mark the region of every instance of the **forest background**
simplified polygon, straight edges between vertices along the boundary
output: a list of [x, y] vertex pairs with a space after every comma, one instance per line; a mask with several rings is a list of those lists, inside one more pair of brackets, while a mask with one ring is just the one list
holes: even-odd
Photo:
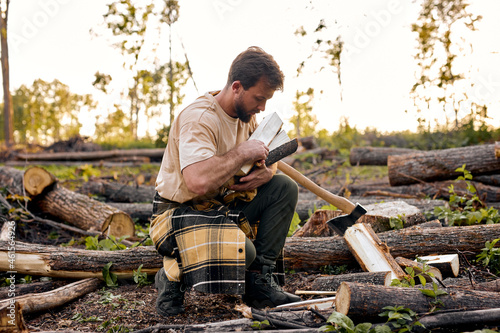
[[[249, 45], [259, 45], [276, 57], [286, 75], [285, 92], [276, 94], [266, 109], [276, 111], [285, 119], [290, 136], [315, 136], [321, 145], [345, 151], [354, 146], [392, 146], [425, 149], [446, 148], [495, 141], [499, 139], [500, 85], [498, 24], [499, 5], [496, 1], [434, 0], [417, 0], [410, 2], [391, 0], [345, 2], [304, 0], [248, 3], [236, 0], [214, 0], [196, 4], [171, 0], [142, 1], [132, 0], [85, 2], [86, 8], [92, 8], [92, 21], [82, 9], [80, 19], [69, 16], [78, 5], [71, 0], [13, 1], [1, 0], [3, 98], [0, 137], [6, 149], [21, 146], [46, 145], [78, 135], [84, 135], [107, 148], [163, 147], [166, 143], [170, 122], [183, 107], [205, 91], [223, 88], [230, 61]], [[66, 53], [57, 55], [60, 45], [75, 46], [70, 37], [66, 40], [56, 40], [52, 29], [64, 27], [77, 38], [85, 26], [95, 48], [84, 54], [88, 61], [67, 61]], [[48, 56], [52, 61], [38, 62]]]

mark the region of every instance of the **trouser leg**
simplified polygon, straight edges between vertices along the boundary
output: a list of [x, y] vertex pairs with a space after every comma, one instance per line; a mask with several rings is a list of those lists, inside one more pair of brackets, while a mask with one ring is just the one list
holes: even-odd
[[256, 257], [251, 266], [260, 267], [264, 265], [273, 266], [275, 263], [284, 245], [286, 238], [295, 210], [298, 198], [298, 187], [296, 183], [287, 176], [279, 174], [273, 177], [270, 181], [259, 188], [256, 196], [251, 202], [238, 202], [234, 208], [238, 210], [242, 210], [247, 218], [252, 223], [259, 221], [256, 239], [253, 243], [256, 250]]

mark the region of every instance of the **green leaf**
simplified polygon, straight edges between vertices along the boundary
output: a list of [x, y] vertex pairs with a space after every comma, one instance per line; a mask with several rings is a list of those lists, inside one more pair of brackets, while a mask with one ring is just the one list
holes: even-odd
[[425, 289], [421, 289], [422, 294], [426, 296], [434, 298], [435, 296], [435, 294], [433, 290]]
[[117, 279], [117, 275], [111, 272], [110, 269], [112, 265], [112, 262], [110, 262], [104, 266], [102, 271], [103, 277], [105, 282], [108, 287], [116, 287], [118, 286]]

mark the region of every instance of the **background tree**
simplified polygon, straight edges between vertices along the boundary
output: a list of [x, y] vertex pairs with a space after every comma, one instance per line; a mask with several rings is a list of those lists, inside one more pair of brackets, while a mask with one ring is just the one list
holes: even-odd
[[30, 87], [23, 85], [17, 89], [13, 95], [13, 99], [15, 126], [15, 130], [14, 134], [17, 142], [24, 143], [28, 143], [49, 144], [58, 140], [66, 140], [73, 136], [78, 134], [81, 127], [78, 117], [82, 110], [95, 108], [95, 104], [90, 95], [80, 95], [70, 92], [69, 87], [57, 80], [47, 82], [39, 79], [34, 81], [33, 85]]
[[306, 91], [302, 92], [297, 91], [293, 105], [297, 115], [292, 116], [289, 120], [294, 125], [294, 129], [289, 132], [289, 136], [298, 138], [310, 136], [315, 134], [316, 128], [318, 121], [316, 117], [312, 112], [313, 107], [311, 106], [314, 96], [314, 89], [310, 88]]
[[[171, 34], [172, 26], [177, 20], [179, 16], [179, 5], [177, 0], [158, 0], [146, 4], [142, 1], [122, 0], [108, 4], [108, 11], [104, 16], [106, 26], [114, 37], [116, 45], [125, 58], [124, 66], [131, 74], [131, 83], [126, 94], [129, 101], [130, 114], [129, 118], [131, 134], [137, 139], [140, 114], [144, 115], [148, 121], [160, 113], [161, 105], [166, 104], [170, 106], [170, 120], [173, 119], [176, 106], [180, 104], [184, 96], [181, 92], [181, 88], [188, 82], [188, 63], [174, 61], [172, 57], [172, 41]], [[148, 38], [156, 37], [160, 42], [162, 38], [162, 27], [166, 24], [169, 30], [169, 58], [166, 65], [160, 61], [161, 57], [157, 51], [159, 43], [150, 42]]]
[[11, 93], [10, 94], [9, 69], [8, 47], [7, 38], [7, 30], [8, 12], [10, 0], [0, 0], [0, 35], [1, 55], [1, 59], [3, 83], [3, 123], [4, 137], [6, 146], [9, 147], [13, 144], [13, 133], [14, 129], [13, 124], [13, 107]]
[[[430, 127], [430, 121], [422, 114], [424, 110], [435, 110], [436, 106], [445, 113], [445, 130], [450, 126], [450, 121], [448, 113], [453, 112], [454, 128], [458, 129], [460, 124], [459, 113], [464, 101], [468, 98], [466, 92], [460, 91], [456, 84], [465, 78], [464, 73], [458, 73], [454, 66], [459, 55], [457, 51], [464, 49], [464, 41], [457, 35], [467, 29], [472, 31], [476, 30], [475, 23], [480, 20], [482, 16], [476, 16], [468, 12], [469, 3], [465, 0], [423, 0], [420, 13], [416, 23], [412, 24], [412, 31], [417, 34], [418, 47], [415, 57], [420, 71], [417, 75], [417, 80], [412, 88], [411, 93], [419, 117], [418, 121], [421, 129]], [[478, 105], [478, 111], [477, 115], [486, 116], [486, 109]]]

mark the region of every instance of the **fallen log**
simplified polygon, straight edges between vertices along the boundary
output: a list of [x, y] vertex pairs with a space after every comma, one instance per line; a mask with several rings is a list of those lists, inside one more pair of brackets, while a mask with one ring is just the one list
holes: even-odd
[[30, 333], [26, 326], [24, 318], [22, 314], [21, 307], [17, 302], [12, 301], [7, 304], [3, 304], [0, 308], [0, 332], [17, 333]]
[[39, 167], [34, 166], [29, 168], [24, 172], [23, 179], [23, 183], [26, 190], [31, 196], [35, 196], [40, 194], [47, 188], [52, 185], [57, 181], [55, 176], [54, 176], [49, 172], [44, 169]]
[[0, 183], [1, 187], [7, 188], [5, 189], [12, 194], [22, 196], [27, 196], [28, 194], [25, 189], [23, 185], [23, 181], [24, 171], [20, 170], [10, 167], [0, 167]]
[[495, 144], [486, 144], [466, 147], [437, 150], [401, 155], [388, 156], [388, 171], [389, 181], [392, 186], [411, 184], [421, 181], [427, 182], [432, 181], [454, 179], [463, 174], [454, 170], [465, 165], [467, 170], [473, 175], [481, 175], [500, 171], [500, 161], [495, 156]]
[[[408, 258], [439, 253], [454, 253], [458, 250], [463, 251], [480, 252], [486, 242], [500, 237], [500, 223], [490, 225], [481, 225], [457, 227], [427, 228], [415, 227], [381, 233], [377, 234], [381, 241], [387, 244], [393, 257], [399, 256]], [[316, 269], [325, 265], [339, 265], [356, 263], [348, 249], [344, 239], [338, 235], [331, 237], [307, 237], [303, 238], [297, 237], [287, 238], [284, 248], [286, 267], [296, 269]]]
[[336, 291], [342, 282], [354, 282], [372, 284], [387, 286], [391, 286], [391, 277], [390, 272], [367, 272], [353, 273], [334, 275], [322, 276], [315, 279], [311, 285], [311, 290], [332, 291]]
[[387, 165], [388, 156], [396, 155], [400, 155], [414, 153], [419, 152], [419, 150], [407, 148], [383, 147], [356, 147], [351, 148], [349, 157], [351, 166], [360, 165]]
[[15, 157], [19, 160], [32, 161], [82, 161], [99, 160], [120, 157], [127, 157], [140, 156], [154, 158], [162, 158], [164, 153], [164, 148], [154, 148], [152, 149], [141, 149], [119, 150], [98, 151], [86, 152], [63, 152], [41, 153], [17, 153]]
[[135, 232], [134, 224], [129, 215], [113, 207], [84, 195], [69, 190], [56, 183], [53, 188], [42, 196], [36, 197], [35, 204], [43, 211], [83, 230], [102, 232], [111, 235], [118, 237], [125, 236], [133, 236]]
[[[143, 265], [141, 271], [151, 275], [156, 273], [163, 264], [163, 258], [158, 254], [153, 246], [144, 246], [118, 251], [103, 251], [87, 250], [72, 248], [65, 248], [56, 246], [40, 245], [21, 242], [16, 242], [16, 246], [15, 271], [20, 274], [24, 274], [62, 278], [102, 278], [102, 270], [107, 263], [112, 262], [111, 271], [116, 274], [119, 278], [129, 278], [133, 277], [133, 271], [138, 269], [141, 264]], [[13, 271], [12, 267], [9, 265], [8, 256], [8, 242], [0, 242], [0, 271]]]
[[[35, 294], [28, 294], [15, 297], [15, 302], [20, 305], [23, 313], [30, 313], [42, 311], [57, 307], [93, 291], [97, 290], [102, 283], [102, 281], [93, 277], [88, 279], [80, 280], [70, 284], [51, 291]], [[0, 300], [0, 308], [7, 306], [11, 303], [12, 299]]]
[[439, 255], [421, 256], [420, 259], [426, 261], [428, 265], [438, 268], [443, 275], [443, 277], [458, 277], [460, 269], [460, 265], [459, 261], [458, 254], [448, 254], [446, 255]]
[[[434, 298], [426, 296], [418, 288], [387, 287], [376, 285], [366, 284], [351, 282], [343, 282], [338, 289], [335, 303], [336, 311], [348, 316], [352, 319], [361, 318], [365, 320], [368, 318], [377, 318], [379, 314], [383, 312], [383, 307], [388, 306], [403, 305], [420, 314], [426, 313], [430, 311], [432, 306], [430, 303]], [[482, 291], [469, 290], [456, 288], [446, 288], [447, 294], [438, 296], [438, 299], [444, 303], [439, 307], [444, 310], [476, 310], [498, 308], [500, 307], [500, 298], [497, 293]]]
[[140, 203], [144, 202], [151, 203], [155, 194], [155, 187], [142, 185], [141, 186], [121, 184], [115, 182], [97, 181], [89, 181], [82, 184], [78, 191], [80, 193], [87, 195], [97, 195], [105, 198], [107, 201], [125, 203]]
[[152, 213], [153, 205], [152, 203], [125, 203], [107, 202], [107, 204], [120, 210], [124, 212], [129, 215], [133, 220], [137, 219], [138, 222], [150, 222], [151, 217]]
[[38, 282], [34, 282], [26, 284], [16, 284], [14, 291], [10, 286], [2, 287], [0, 289], [0, 300], [10, 298], [9, 294], [15, 293], [16, 296], [32, 293], [39, 293], [51, 290], [56, 286], [60, 286], [60, 283], [55, 281], [42, 281]]
[[419, 319], [420, 323], [425, 326], [426, 331], [436, 329], [442, 330], [443, 329], [459, 329], [460, 332], [464, 332], [464, 330], [472, 330], [485, 328], [485, 325], [492, 325], [497, 326], [500, 321], [500, 308], [492, 308], [483, 310], [461, 311], [440, 313], [428, 314]]
[[495, 279], [495, 280], [478, 283], [473, 282], [468, 278], [448, 278], [443, 281], [448, 287], [463, 288], [478, 290], [494, 292], [500, 292], [500, 279]]

